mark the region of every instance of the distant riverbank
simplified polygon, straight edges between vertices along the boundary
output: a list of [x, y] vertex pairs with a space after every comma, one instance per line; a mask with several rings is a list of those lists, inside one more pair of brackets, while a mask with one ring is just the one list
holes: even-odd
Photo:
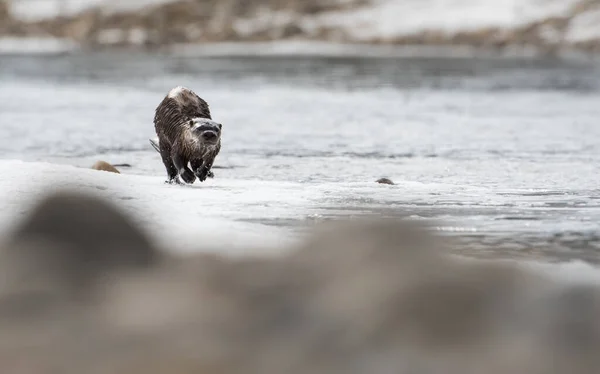
[[[517, 5], [500, 3], [494, 0], [470, 1], [447, 1], [441, 5], [432, 0], [423, 0], [417, 5], [405, 0], [352, 0], [340, 1], [258, 0], [243, 2], [238, 0], [222, 1], [142, 0], [125, 4], [107, 0], [13, 0], [9, 3], [0, 1], [0, 36], [7, 40], [25, 40], [30, 44], [34, 41], [60, 40], [71, 47], [100, 48], [124, 47], [161, 48], [177, 45], [198, 46], [228, 43], [255, 45], [276, 42], [279, 46], [289, 42], [294, 46], [309, 42], [338, 47], [357, 44], [370, 46], [423, 48], [465, 51], [491, 51], [496, 53], [557, 55], [569, 52], [596, 54], [600, 49], [600, 0], [524, 0]], [[287, 54], [294, 51], [287, 47]]]

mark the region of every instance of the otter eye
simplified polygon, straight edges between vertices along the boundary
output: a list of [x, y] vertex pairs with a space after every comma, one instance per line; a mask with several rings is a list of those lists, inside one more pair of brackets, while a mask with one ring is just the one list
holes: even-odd
[[191, 127], [195, 126], [194, 125], [194, 121], [193, 120], [189, 120], [188, 125]]

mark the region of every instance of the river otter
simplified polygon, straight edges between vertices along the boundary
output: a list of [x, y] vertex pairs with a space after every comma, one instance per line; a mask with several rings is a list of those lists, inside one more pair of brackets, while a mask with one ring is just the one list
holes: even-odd
[[[213, 163], [221, 148], [221, 136], [222, 124], [212, 120], [208, 103], [188, 88], [179, 86], [171, 90], [156, 109], [154, 120], [155, 130], [158, 137], [157, 141], [150, 140], [151, 144], [160, 154], [167, 171], [168, 179], [167, 183], [181, 183], [177, 177], [181, 177], [185, 183], [192, 184], [197, 178], [202, 182], [213, 175], [211, 171]], [[188, 168], [188, 161], [192, 169]]]

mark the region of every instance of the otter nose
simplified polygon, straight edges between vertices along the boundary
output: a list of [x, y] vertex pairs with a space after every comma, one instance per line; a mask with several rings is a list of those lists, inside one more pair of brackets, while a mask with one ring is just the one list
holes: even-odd
[[210, 131], [207, 131], [202, 134], [202, 137], [208, 140], [212, 140], [216, 138], [216, 134], [214, 132]]

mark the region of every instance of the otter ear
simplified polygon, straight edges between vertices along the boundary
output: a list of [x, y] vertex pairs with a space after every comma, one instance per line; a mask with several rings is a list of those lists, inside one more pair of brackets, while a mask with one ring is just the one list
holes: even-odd
[[218, 123], [218, 126], [219, 130], [222, 130], [222, 124], [220, 123]]

